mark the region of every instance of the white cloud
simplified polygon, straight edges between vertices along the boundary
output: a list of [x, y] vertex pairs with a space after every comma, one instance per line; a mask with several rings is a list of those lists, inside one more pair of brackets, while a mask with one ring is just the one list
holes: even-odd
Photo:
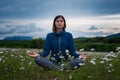
[[111, 20], [116, 19], [120, 19], [120, 14], [115, 14], [111, 15], [101, 16], [98, 18], [103, 19], [108, 19], [106, 20], [111, 19], [113, 19]]
[[[100, 16], [92, 17], [78, 17], [70, 16], [72, 17], [64, 16], [66, 20], [67, 26], [67, 31], [71, 32], [72, 33], [74, 38], [77, 37], [85, 37], [106, 36], [112, 34], [119, 33], [120, 31], [120, 18], [119, 20], [116, 16], [119, 16], [117, 15], [113, 15], [113, 16], [111, 15], [112, 18], [117, 18], [118, 19], [112, 19], [110, 18], [109, 20], [108, 16], [104, 16], [104, 18]], [[29, 19], [13, 20], [7, 20], [5, 21], [10, 21], [10, 23], [4, 22], [4, 24], [2, 23], [0, 23], [0, 37], [3, 38], [7, 36], [20, 35], [35, 36], [46, 37], [46, 34], [52, 31], [52, 25], [54, 17], [51, 20], [51, 16], [50, 18], [38, 19]], [[93, 24], [95, 30], [90, 30], [90, 28]]]
[[6, 37], [13, 36], [28, 36], [35, 37], [35, 36], [39, 37], [37, 36], [41, 37], [45, 37], [47, 29], [46, 31], [44, 28], [45, 27], [41, 27], [37, 25], [34, 23], [28, 23], [30, 24], [18, 25], [12, 25], [14, 24], [10, 25], [12, 24], [4, 25], [0, 25], [0, 39], [2, 39]]
[[[68, 27], [67, 27], [69, 31], [73, 33], [74, 37], [81, 37], [88, 36], [86, 37], [97, 36], [105, 36], [113, 34], [118, 33], [120, 32], [120, 19], [116, 17], [118, 17], [118, 14], [116, 15], [111, 16], [113, 15], [110, 16], [115, 19], [108, 18], [108, 16], [104, 16], [104, 18], [99, 18], [102, 16], [91, 17], [87, 17], [89, 18], [85, 17], [79, 18], [80, 17], [76, 18], [69, 18], [67, 21]], [[92, 30], [91, 32], [89, 29], [93, 24], [95, 29], [94, 31]], [[105, 19], [106, 18], [108, 19]]]

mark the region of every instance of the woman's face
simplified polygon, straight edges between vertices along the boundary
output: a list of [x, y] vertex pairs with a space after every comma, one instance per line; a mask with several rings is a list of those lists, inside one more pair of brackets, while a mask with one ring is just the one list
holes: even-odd
[[64, 23], [65, 25], [63, 18], [59, 17], [60, 18], [56, 19], [55, 24], [57, 29], [63, 29], [64, 27]]

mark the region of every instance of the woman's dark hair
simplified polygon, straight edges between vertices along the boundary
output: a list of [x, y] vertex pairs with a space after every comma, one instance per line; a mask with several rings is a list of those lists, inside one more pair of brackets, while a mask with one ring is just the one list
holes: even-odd
[[64, 25], [63, 30], [65, 30], [66, 26], [66, 22], [64, 17], [62, 15], [58, 15], [54, 18], [52, 30], [54, 32], [56, 32], [56, 27], [55, 22], [57, 19], [61, 17], [64, 21]]

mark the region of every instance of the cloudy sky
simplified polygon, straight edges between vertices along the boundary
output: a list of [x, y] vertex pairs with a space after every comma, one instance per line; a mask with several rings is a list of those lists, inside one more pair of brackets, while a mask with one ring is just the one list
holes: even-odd
[[44, 37], [45, 39], [46, 34], [52, 31], [52, 26], [53, 20], [55, 16], [60, 14], [64, 16], [66, 20], [67, 24], [67, 28], [66, 30], [72, 33], [74, 38], [77, 37], [88, 37], [105, 36], [113, 34], [118, 33], [120, 32], [120, 4], [119, 6], [120, 0], [0, 0], [0, 39], [4, 39], [5, 37], [16, 36], [23, 36], [40, 37]]

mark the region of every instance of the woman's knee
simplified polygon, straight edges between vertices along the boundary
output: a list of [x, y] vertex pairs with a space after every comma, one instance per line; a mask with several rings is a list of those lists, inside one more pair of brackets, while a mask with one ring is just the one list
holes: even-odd
[[77, 68], [81, 66], [81, 64], [84, 64], [84, 60], [80, 59], [82, 60], [76, 59], [73, 60], [69, 62], [71, 68], [73, 69], [77, 67]]
[[38, 57], [35, 57], [35, 62], [36, 64], [40, 63], [40, 56], [36, 56]]

